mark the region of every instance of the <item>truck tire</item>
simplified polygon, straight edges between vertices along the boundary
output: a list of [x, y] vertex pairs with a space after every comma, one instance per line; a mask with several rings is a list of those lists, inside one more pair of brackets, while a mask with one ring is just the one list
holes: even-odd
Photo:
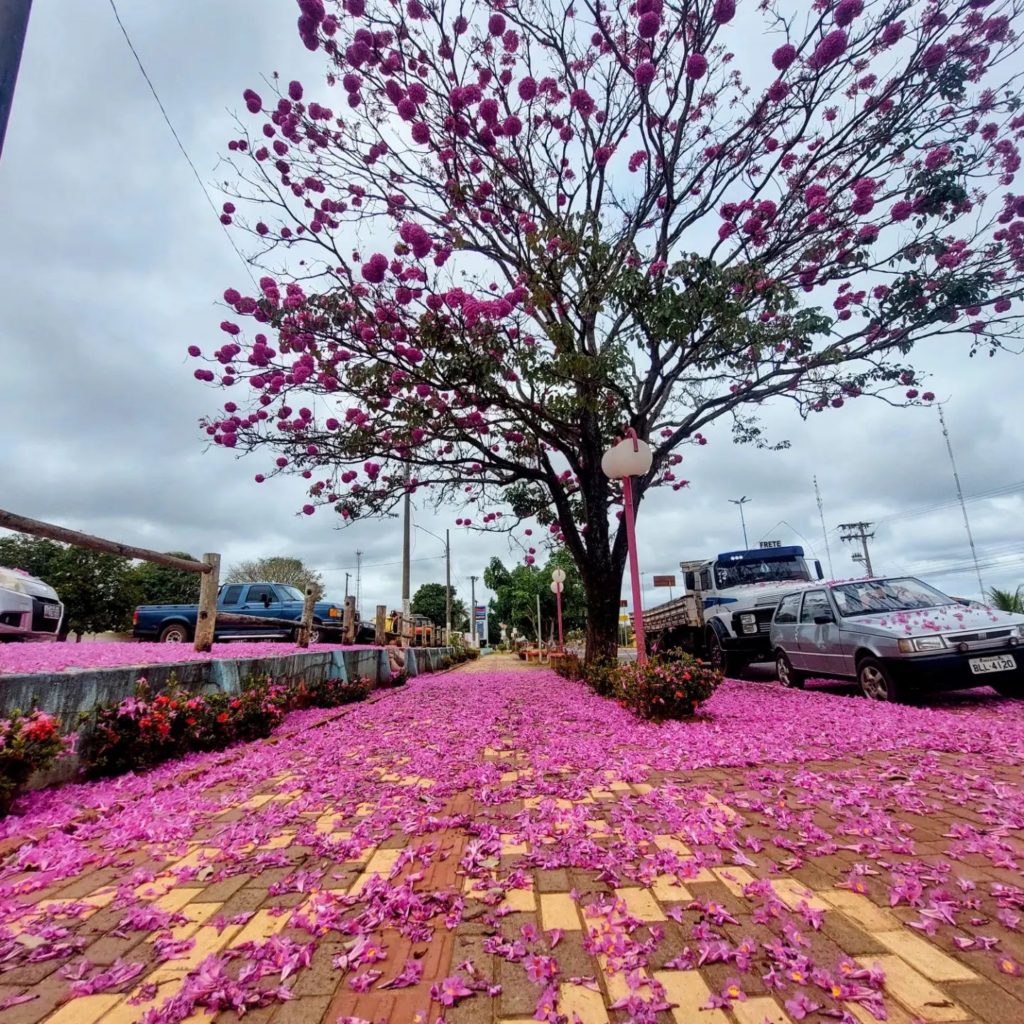
[[735, 653], [727, 651], [723, 646], [720, 638], [714, 629], [709, 629], [706, 636], [705, 642], [708, 658], [712, 666], [722, 672], [723, 676], [730, 678], [738, 678], [746, 667], [747, 662]]
[[[326, 635], [326, 631], [320, 622], [314, 621], [311, 626], [310, 632], [309, 643], [313, 645], [328, 642]], [[291, 636], [291, 642], [298, 644], [301, 632], [301, 627], [294, 630]]]
[[164, 626], [160, 631], [158, 639], [160, 643], [186, 643], [192, 639], [191, 631], [187, 625], [183, 623], [171, 623]]
[[776, 652], [776, 668], [778, 680], [784, 687], [798, 689], [804, 688], [806, 678], [805, 674], [794, 669], [790, 660], [784, 652], [780, 650]]
[[990, 685], [994, 691], [1004, 697], [1018, 699], [1024, 699], [1024, 682], [1017, 680], [1000, 682], [993, 682]]

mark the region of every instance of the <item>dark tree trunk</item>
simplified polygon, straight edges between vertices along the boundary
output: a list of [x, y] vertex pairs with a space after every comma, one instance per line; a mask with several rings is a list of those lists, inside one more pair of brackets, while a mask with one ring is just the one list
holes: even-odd
[[612, 566], [592, 567], [583, 576], [587, 607], [587, 621], [585, 661], [589, 663], [605, 660], [616, 660], [619, 640], [620, 595], [622, 575], [622, 565], [616, 568]]

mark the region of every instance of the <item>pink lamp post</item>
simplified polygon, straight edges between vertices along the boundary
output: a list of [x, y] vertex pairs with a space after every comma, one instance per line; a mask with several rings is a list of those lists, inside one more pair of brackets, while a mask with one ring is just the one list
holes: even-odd
[[602, 471], [611, 479], [618, 479], [622, 481], [633, 602], [638, 663], [643, 664], [647, 661], [640, 581], [637, 557], [635, 531], [635, 516], [631, 480], [632, 476], [642, 476], [650, 470], [653, 460], [651, 449], [644, 441], [638, 438], [634, 429], [630, 427], [626, 431], [626, 438], [607, 451], [602, 458]]
[[552, 573], [552, 579], [551, 588], [556, 596], [557, 613], [559, 644], [559, 649], [564, 650], [563, 630], [562, 607], [561, 596], [566, 575], [563, 569], [555, 569]]

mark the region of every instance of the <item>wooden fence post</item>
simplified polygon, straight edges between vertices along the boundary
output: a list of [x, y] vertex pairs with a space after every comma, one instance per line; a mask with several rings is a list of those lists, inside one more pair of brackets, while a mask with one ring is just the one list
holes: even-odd
[[356, 635], [355, 610], [355, 600], [354, 596], [350, 595], [345, 598], [343, 624], [343, 642], [347, 644], [354, 644]]
[[306, 586], [302, 616], [297, 640], [299, 648], [308, 648], [313, 621], [313, 613], [316, 600], [316, 590], [311, 586]]
[[216, 622], [216, 614], [219, 584], [220, 555], [216, 553], [207, 553], [202, 556], [203, 563], [211, 566], [210, 571], [202, 574], [200, 578], [200, 596], [194, 643], [194, 649], [198, 652], [210, 652], [214, 638]]
[[375, 634], [375, 643], [379, 646], [384, 646], [386, 642], [386, 627], [387, 605], [378, 605], [376, 611]]

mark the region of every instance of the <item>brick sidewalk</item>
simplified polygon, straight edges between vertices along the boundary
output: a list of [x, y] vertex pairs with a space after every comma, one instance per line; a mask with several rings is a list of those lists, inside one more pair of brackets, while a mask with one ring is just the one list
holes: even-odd
[[[74, 831], [75, 856], [92, 858], [86, 869], [41, 885], [49, 866], [11, 858], [1, 875], [0, 1018], [4, 1024], [131, 1024], [136, 1021], [234, 1021], [233, 1009], [215, 1015], [179, 996], [216, 990], [216, 970], [231, 981], [246, 963], [273, 962], [275, 971], [246, 991], [278, 986], [281, 966], [292, 960], [292, 999], [251, 1009], [245, 1020], [278, 1024], [367, 1021], [524, 1024], [545, 1010], [590, 1024], [634, 1020], [739, 1024], [836, 1019], [869, 1023], [882, 1008], [895, 1024], [973, 1020], [996, 1024], [1024, 1019], [1024, 939], [1009, 907], [1020, 905], [1022, 833], [994, 826], [992, 785], [1019, 799], [1021, 769], [980, 762], [977, 756], [916, 750], [825, 762], [648, 773], [630, 780], [611, 768], [584, 779], [578, 769], [551, 762], [523, 722], [530, 700], [510, 700], [501, 707], [476, 750], [445, 754], [446, 737], [430, 730], [444, 680], [437, 677], [386, 696], [373, 714], [358, 706], [287, 748], [274, 773], [259, 777], [255, 750], [235, 768], [223, 755], [181, 805], [185, 821], [160, 823], [151, 840], [120, 847], [118, 814]], [[496, 656], [451, 677], [462, 682], [477, 675], [489, 686], [566, 686], [556, 675]], [[136, 974], [118, 986], [69, 998], [74, 983], [124, 963]], [[885, 875], [921, 881], [931, 897], [889, 906]], [[945, 890], [971, 902], [953, 930], [942, 923]], [[438, 762], [459, 757], [455, 781], [421, 770], [434, 746]], [[956, 792], [955, 783], [985, 769], [987, 793]], [[70, 943], [65, 954], [35, 960], [32, 951]], [[382, 989], [405, 969], [410, 985]]]

